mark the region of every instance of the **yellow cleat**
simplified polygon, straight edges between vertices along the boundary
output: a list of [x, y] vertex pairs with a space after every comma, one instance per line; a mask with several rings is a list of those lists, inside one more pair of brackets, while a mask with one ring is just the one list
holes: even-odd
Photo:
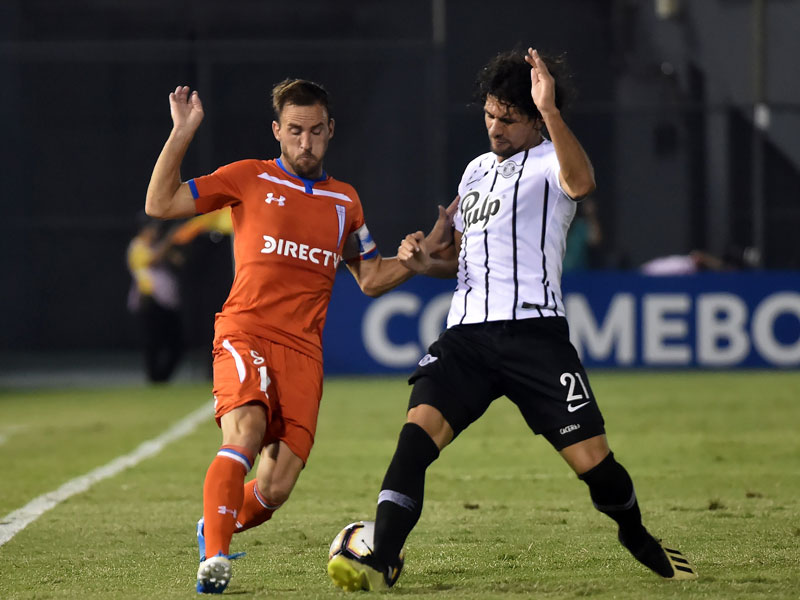
[[338, 554], [329, 561], [327, 568], [328, 574], [335, 586], [339, 587], [346, 591], [381, 591], [389, 588], [383, 573], [357, 560]]
[[679, 550], [668, 548], [662, 542], [660, 544], [673, 570], [673, 575], [666, 579], [679, 580], [694, 580], [699, 577], [694, 567]]

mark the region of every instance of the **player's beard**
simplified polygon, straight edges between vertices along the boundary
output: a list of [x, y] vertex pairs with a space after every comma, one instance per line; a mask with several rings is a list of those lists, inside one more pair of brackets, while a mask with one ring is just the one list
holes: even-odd
[[495, 140], [490, 139], [490, 148], [493, 153], [502, 158], [505, 159], [509, 158], [522, 150], [522, 148], [517, 148], [508, 143], [503, 144], [498, 147], [495, 142]]
[[303, 153], [294, 160], [291, 165], [294, 171], [298, 176], [309, 179], [315, 179], [321, 175], [321, 160], [318, 160], [312, 153]]

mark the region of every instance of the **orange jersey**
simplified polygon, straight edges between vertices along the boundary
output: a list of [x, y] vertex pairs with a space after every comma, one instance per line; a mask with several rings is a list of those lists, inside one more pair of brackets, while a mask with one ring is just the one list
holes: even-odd
[[358, 234], [360, 258], [369, 258], [378, 252], [365, 227], [360, 199], [352, 186], [325, 175], [315, 182], [288, 173], [278, 159], [268, 161], [251, 159], [226, 165], [209, 175], [188, 181], [198, 212], [205, 213], [230, 205], [234, 236], [235, 278], [228, 298], [215, 320], [215, 339], [240, 331], [288, 346], [322, 362], [321, 337], [337, 266], [341, 260], [345, 243], [350, 234]]

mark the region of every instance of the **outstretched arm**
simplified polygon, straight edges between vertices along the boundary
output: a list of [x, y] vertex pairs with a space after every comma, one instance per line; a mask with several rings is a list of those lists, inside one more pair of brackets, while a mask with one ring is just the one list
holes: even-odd
[[145, 211], [149, 216], [165, 219], [193, 216], [196, 212], [195, 202], [188, 185], [180, 180], [180, 166], [191, 141], [204, 116], [202, 103], [196, 90], [190, 94], [188, 86], [178, 86], [174, 92], [169, 95], [170, 109], [173, 122], [173, 129], [157, 160], [152, 173], [146, 196]]
[[346, 263], [349, 270], [356, 280], [363, 293], [371, 297], [377, 297], [391, 290], [397, 286], [413, 277], [415, 273], [402, 265], [396, 257], [386, 258], [379, 255], [367, 260], [357, 260]]
[[[348, 268], [355, 278], [364, 293], [369, 296], [376, 297], [385, 293], [414, 276], [415, 272], [396, 257], [386, 258], [379, 256], [368, 260], [359, 260], [346, 263]], [[440, 206], [438, 219], [426, 238], [421, 231], [411, 235], [418, 235], [439, 253], [446, 252], [448, 248], [452, 248], [452, 210], [458, 199], [446, 210]], [[348, 240], [348, 244], [357, 246], [357, 240]], [[346, 255], [354, 255], [353, 250], [346, 251]]]
[[559, 177], [563, 189], [572, 199], [580, 199], [595, 190], [594, 170], [588, 157], [578, 140], [563, 120], [555, 102], [555, 82], [546, 65], [539, 55], [537, 51], [529, 48], [525, 59], [531, 66], [531, 92], [532, 98], [543, 119], [555, 149], [560, 167]]

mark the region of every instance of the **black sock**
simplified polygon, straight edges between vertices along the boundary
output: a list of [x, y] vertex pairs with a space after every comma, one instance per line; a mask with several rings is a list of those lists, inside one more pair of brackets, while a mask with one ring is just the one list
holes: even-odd
[[589, 485], [591, 498], [596, 508], [617, 522], [619, 526], [618, 539], [637, 560], [663, 577], [673, 577], [674, 571], [658, 541], [646, 530], [641, 521], [641, 515], [631, 478], [625, 469], [613, 457], [612, 452], [607, 457], [592, 469], [578, 477]]
[[619, 526], [619, 533], [620, 541], [627, 547], [632, 550], [644, 543], [649, 535], [642, 524], [641, 515], [634, 489], [633, 483], [625, 468], [614, 459], [613, 452], [610, 452], [606, 458], [593, 468], [579, 476], [589, 487], [591, 498], [596, 508], [617, 522]]
[[407, 537], [419, 519], [422, 509], [424, 492], [425, 470], [439, 455], [439, 449], [431, 438], [418, 424], [406, 423], [401, 430], [396, 450], [382, 484], [376, 515], [374, 556], [385, 566], [394, 565]]

